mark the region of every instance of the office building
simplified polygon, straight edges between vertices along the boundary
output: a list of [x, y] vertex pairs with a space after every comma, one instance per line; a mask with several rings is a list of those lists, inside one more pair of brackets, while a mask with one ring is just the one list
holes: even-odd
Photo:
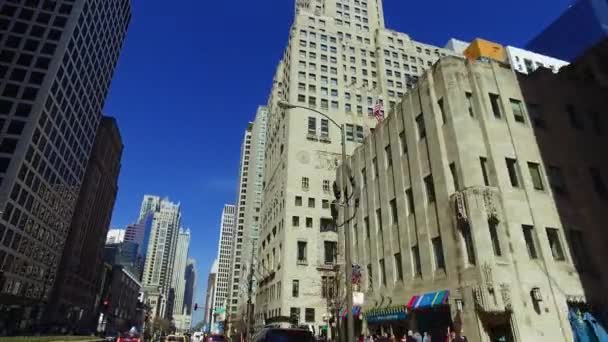
[[213, 314], [212, 322], [220, 324], [219, 331], [223, 331], [223, 323], [227, 317], [227, 312], [230, 280], [232, 267], [231, 268], [232, 256], [232, 245], [236, 224], [236, 207], [227, 203], [223, 208], [220, 225], [220, 232], [218, 246], [218, 268], [215, 281], [215, 287], [213, 291]]
[[128, 225], [125, 231], [124, 241], [136, 244], [137, 246], [137, 268], [141, 271], [137, 275], [141, 280], [145, 260], [151, 231], [152, 230], [153, 214], [150, 212], [139, 221], [135, 223]]
[[463, 332], [472, 341], [495, 340], [516, 341], [571, 341], [573, 337], [568, 318], [568, 308], [584, 299], [584, 292], [566, 241], [567, 231], [561, 222], [550, 186], [547, 166], [539, 149], [532, 124], [534, 117], [528, 110], [516, 75], [508, 65], [485, 58], [475, 61], [454, 57], [442, 59], [419, 80], [417, 88], [405, 95], [395, 111], [388, 116], [353, 154], [347, 162], [360, 192], [350, 229], [354, 263], [362, 267], [362, 280], [355, 289], [365, 293], [365, 301], [361, 309], [363, 320], [358, 322], [361, 329], [372, 331], [389, 329], [399, 335], [410, 329], [431, 332], [434, 337], [445, 333], [448, 327]]
[[104, 247], [104, 260], [112, 265], [121, 265], [132, 274], [139, 277], [142, 271], [140, 262], [138, 264], [138, 253], [137, 255], [138, 245], [132, 242], [125, 242], [113, 244], [106, 244]]
[[[493, 48], [497, 50], [502, 54], [506, 56], [506, 60], [500, 60], [506, 62], [513, 66], [513, 69], [521, 73], [528, 74], [534, 72], [537, 68], [542, 67], [550, 69], [556, 73], [563, 67], [569, 64], [569, 62], [512, 46], [503, 47], [502, 45], [495, 43], [478, 39], [477, 42], [479, 42], [488, 49]], [[445, 47], [455, 52], [464, 54], [467, 49], [471, 44], [466, 42], [455, 39], [450, 39]]]
[[0, 115], [2, 126], [0, 133], [0, 208], [2, 215], [0, 222], [0, 269], [4, 275], [0, 290], [0, 302], [11, 306], [0, 315], [0, 321], [8, 322], [5, 330], [12, 332], [30, 328], [42, 315], [42, 304], [47, 301], [54, 286], [64, 244], [68, 234], [97, 130], [102, 117], [101, 112], [131, 16], [131, 5], [129, 0], [52, 1], [0, 2], [0, 29], [3, 33], [0, 42]]
[[207, 281], [207, 288], [206, 293], [204, 310], [203, 317], [204, 317], [203, 321], [208, 330], [210, 330], [213, 324], [214, 320], [213, 312], [214, 310], [214, 304], [217, 274], [219, 270], [218, 260], [215, 259], [210, 270]]
[[142, 317], [138, 313], [138, 309], [141, 310], [139, 299], [141, 284], [138, 278], [127, 269], [121, 265], [112, 265], [106, 263], [104, 267], [104, 282], [102, 283], [100, 301], [96, 313], [96, 332], [110, 335], [136, 327], [140, 331], [142, 327]]
[[186, 287], [186, 272], [187, 262], [190, 240], [190, 230], [184, 230], [180, 229], [177, 244], [173, 269], [173, 275], [172, 286], [175, 292], [175, 299], [173, 305], [173, 311], [172, 313], [176, 328], [180, 331], [184, 331], [190, 328], [186, 326], [183, 307], [184, 303], [184, 298]]
[[[520, 75], [519, 79], [543, 160], [547, 169], [548, 183], [552, 191], [564, 229], [564, 237], [569, 243], [572, 253], [572, 260], [582, 280], [586, 301], [581, 303], [581, 307], [593, 308], [597, 317], [608, 325], [608, 275], [603, 270], [607, 255], [608, 233], [605, 228], [608, 217], [606, 206], [608, 198], [608, 161], [604, 156], [608, 155], [608, 125], [606, 91], [606, 83], [598, 82], [601, 77], [601, 70], [608, 70], [608, 38], [603, 44], [589, 50], [572, 64], [555, 75], [545, 70], [540, 70], [529, 76]], [[589, 77], [588, 70], [593, 70], [593, 75], [600, 78]], [[608, 80], [608, 72], [602, 80]]]
[[328, 120], [310, 109], [296, 108], [286, 110], [278, 106], [279, 100], [327, 113], [338, 124], [346, 124], [347, 152], [351, 152], [375, 126], [374, 107], [382, 102], [388, 111], [416, 83], [419, 76], [441, 56], [457, 53], [415, 41], [405, 34], [385, 28], [381, 0], [336, 1], [328, 0], [322, 3], [310, 1], [295, 1], [295, 14], [286, 49], [276, 70], [268, 103], [266, 153], [264, 171], [264, 201], [260, 215], [261, 224], [258, 260], [259, 285], [256, 297], [256, 325], [262, 325], [265, 319], [278, 316], [297, 316], [299, 321], [315, 327], [316, 333], [328, 323], [323, 319], [329, 314], [326, 299], [322, 297], [322, 281], [333, 274], [332, 257], [337, 240], [336, 228], [331, 224], [329, 204], [332, 197], [330, 186], [341, 151], [339, 130]]
[[142, 283], [146, 296], [146, 303], [152, 308], [151, 315], [152, 319], [156, 317], [166, 318], [171, 316], [172, 311], [167, 308], [169, 303], [173, 277], [173, 267], [175, 260], [179, 231], [181, 224], [181, 207], [179, 203], [173, 203], [167, 198], [162, 199], [158, 196], [144, 195], [139, 221], [149, 214], [152, 214], [152, 224], [143, 273]]
[[[183, 313], [182, 317], [183, 324], [182, 324], [185, 330], [190, 329], [192, 324], [192, 317], [193, 313], [196, 288], [197, 274], [196, 265], [196, 261], [193, 259], [188, 259], [186, 268], [185, 277], [185, 287], [183, 305]], [[203, 310], [202, 306], [200, 309]]]
[[106, 240], [106, 244], [115, 244], [123, 242], [125, 239], [125, 234], [126, 230], [124, 229], [119, 229], [115, 228], [113, 229], [109, 229], [107, 235]]
[[119, 130], [115, 119], [103, 116], [97, 132], [85, 174], [63, 253], [52, 298], [50, 301], [47, 320], [53, 324], [63, 326], [71, 325], [71, 329], [81, 328], [83, 329], [92, 328], [96, 317], [90, 315], [94, 312], [94, 303], [99, 284], [99, 273], [103, 263], [104, 244], [110, 223], [118, 188], [118, 178], [120, 170], [123, 147]]
[[525, 47], [527, 50], [569, 61], [573, 61], [580, 56], [587, 50], [608, 37], [608, 0], [576, 0], [564, 13], [547, 27], [542, 30], [538, 35], [531, 39]]

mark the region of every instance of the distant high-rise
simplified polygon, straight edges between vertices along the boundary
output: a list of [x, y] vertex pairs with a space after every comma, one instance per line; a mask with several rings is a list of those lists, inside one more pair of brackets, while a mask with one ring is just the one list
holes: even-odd
[[571, 62], [604, 39], [608, 38], [608, 0], [576, 0], [564, 13], [535, 37], [526, 45], [526, 49], [539, 53]]
[[110, 223], [118, 188], [118, 179], [123, 148], [121, 136], [115, 119], [108, 117], [103, 117], [97, 133], [93, 147], [93, 151], [89, 160], [76, 208], [64, 249], [54, 293], [51, 299], [49, 312], [51, 320], [57, 324], [68, 324], [60, 319], [69, 317], [70, 312], [82, 310], [83, 315], [79, 316], [78, 325], [83, 328], [92, 328], [95, 317], [90, 315], [94, 313], [96, 292], [100, 281], [99, 276], [103, 261], [103, 254], [104, 244]]
[[218, 267], [217, 276], [215, 284], [213, 303], [213, 313], [214, 317], [213, 322], [219, 322], [225, 320], [228, 305], [227, 301], [229, 292], [230, 276], [232, 257], [232, 240], [235, 229], [236, 213], [236, 206], [227, 204], [223, 208], [220, 226], [220, 233], [218, 247]]
[[70, 226], [95, 138], [102, 116], [102, 110], [131, 16], [130, 0], [56, 0], [52, 1], [0, 1], [0, 10], [0, 165], [0, 238], [4, 242], [0, 247], [0, 267], [4, 273], [0, 291], [1, 303], [12, 303], [7, 316], [12, 319], [4, 326], [9, 332], [27, 328], [40, 318], [42, 303], [47, 302], [55, 281], [64, 245], [70, 231]]
[[183, 308], [186, 280], [185, 276], [187, 264], [187, 259], [190, 241], [190, 230], [180, 230], [177, 245], [173, 267], [173, 273], [172, 286], [175, 292], [175, 299], [173, 305], [173, 317], [176, 327], [179, 331], [183, 331], [189, 328], [185, 328], [184, 312]]
[[185, 315], [192, 316], [192, 311], [194, 303], [194, 299], [196, 288], [197, 277], [196, 260], [192, 259], [188, 259], [185, 276], [186, 282], [185, 286], [183, 306]]
[[203, 315], [204, 319], [203, 321], [206, 326], [210, 329], [213, 324], [214, 319], [213, 315], [216, 284], [217, 278], [217, 274], [219, 270], [219, 264], [216, 258], [213, 263], [208, 276], [207, 287], [204, 311]]
[[106, 239], [106, 243], [109, 244], [114, 244], [122, 242], [125, 240], [125, 229], [109, 229], [107, 233]]
[[[180, 204], [171, 202], [167, 199], [162, 199], [156, 196], [145, 195], [143, 201], [140, 219], [148, 213], [152, 213], [152, 225], [151, 230], [144, 267], [142, 282], [146, 296], [147, 304], [151, 306], [152, 310], [152, 318], [157, 317], [166, 317], [171, 315], [167, 307], [173, 276], [173, 269], [181, 220], [181, 213]], [[151, 203], [155, 204], [152, 206], [148, 205]]]

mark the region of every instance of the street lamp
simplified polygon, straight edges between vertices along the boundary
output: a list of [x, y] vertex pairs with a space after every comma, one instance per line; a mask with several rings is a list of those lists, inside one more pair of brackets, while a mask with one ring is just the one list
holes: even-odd
[[[346, 193], [344, 195], [345, 203], [344, 207], [345, 251], [346, 294], [347, 312], [347, 326], [346, 341], [354, 341], [354, 335], [353, 301], [352, 275], [351, 244], [350, 228], [349, 225], [350, 220], [349, 215], [348, 197]], [[342, 163], [342, 168], [341, 172], [342, 184], [347, 190], [347, 185], [349, 181], [346, 169], [346, 131], [345, 124], [340, 124], [324, 113], [315, 109], [303, 106], [291, 104], [285, 101], [279, 101], [278, 106], [285, 110], [298, 108], [312, 111], [324, 117], [334, 124], [341, 131]]]

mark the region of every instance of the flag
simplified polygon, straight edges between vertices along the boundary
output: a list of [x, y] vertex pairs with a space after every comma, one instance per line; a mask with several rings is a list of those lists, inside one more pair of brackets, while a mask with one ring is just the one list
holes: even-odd
[[384, 116], [384, 110], [382, 102], [378, 100], [374, 106], [373, 109], [373, 116], [378, 120], [376, 121], [380, 122], [383, 120]]

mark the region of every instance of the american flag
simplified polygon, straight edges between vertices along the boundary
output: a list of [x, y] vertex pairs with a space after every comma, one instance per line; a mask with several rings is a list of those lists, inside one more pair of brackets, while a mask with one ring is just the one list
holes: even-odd
[[373, 108], [373, 116], [376, 118], [378, 122], [381, 122], [383, 120], [384, 116], [384, 110], [383, 105], [381, 101], [377, 101]]

